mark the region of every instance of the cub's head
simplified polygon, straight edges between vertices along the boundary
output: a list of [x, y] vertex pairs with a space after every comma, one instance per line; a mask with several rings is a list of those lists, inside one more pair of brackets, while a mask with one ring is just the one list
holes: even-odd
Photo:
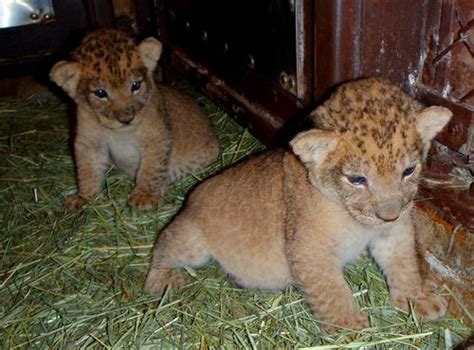
[[436, 106], [427, 108], [387, 82], [379, 79], [367, 79], [348, 83], [340, 87], [329, 100], [311, 114], [317, 128], [297, 135], [291, 142], [292, 148], [308, 169], [311, 183], [330, 199], [341, 203], [358, 222], [365, 225], [376, 225], [397, 220], [404, 210], [411, 207], [412, 200], [416, 194], [422, 163], [426, 156], [433, 138], [449, 121], [452, 115], [448, 109]]
[[98, 119], [102, 125], [112, 129], [123, 128], [138, 122], [141, 110], [147, 103], [155, 86], [152, 77], [152, 73], [156, 66], [162, 51], [162, 44], [154, 38], [148, 38], [144, 40], [137, 46], [129, 36], [121, 31], [110, 29], [101, 29], [86, 36], [79, 47], [73, 52], [71, 61], [60, 61], [51, 69], [50, 78], [61, 87], [75, 100], [78, 105], [91, 111]]

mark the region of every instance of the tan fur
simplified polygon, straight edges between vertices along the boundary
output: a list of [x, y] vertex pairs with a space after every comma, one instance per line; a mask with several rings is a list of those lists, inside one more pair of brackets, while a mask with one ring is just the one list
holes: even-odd
[[[319, 128], [299, 134], [291, 143], [294, 152], [274, 151], [254, 157], [205, 181], [192, 192], [183, 210], [160, 235], [155, 246], [149, 272], [145, 284], [146, 291], [160, 293], [168, 285], [177, 286], [180, 281], [178, 269], [184, 266], [199, 266], [212, 257], [242, 286], [252, 288], [279, 289], [293, 282], [301, 287], [317, 317], [326, 323], [357, 329], [369, 326], [367, 314], [358, 308], [342, 273], [343, 265], [356, 259], [367, 247], [386, 275], [394, 305], [408, 311], [408, 300], [413, 300], [417, 314], [431, 319], [445, 314], [447, 305], [446, 300], [423, 287], [415, 251], [415, 238], [410, 213], [422, 161], [432, 137], [443, 128], [452, 115], [447, 109], [436, 107], [426, 108], [383, 80], [370, 79], [345, 84], [314, 113]], [[354, 184], [349, 180], [356, 175], [366, 177], [366, 184]], [[412, 174], [404, 176], [403, 171], [416, 165]]]
[[[157, 204], [166, 191], [168, 182], [178, 179], [183, 173], [196, 171], [213, 161], [219, 153], [219, 147], [209, 122], [196, 103], [189, 97], [175, 90], [155, 84], [152, 75], [162, 51], [161, 43], [153, 38], [144, 39], [137, 47], [126, 34], [116, 30], [107, 29], [97, 31], [87, 36], [73, 55], [73, 61], [59, 61], [51, 70], [51, 78], [71, 96], [77, 104], [77, 132], [74, 142], [75, 156], [79, 194], [71, 197], [66, 202], [69, 207], [79, 207], [100, 191], [106, 167], [112, 163], [131, 177], [136, 179], [136, 185], [130, 197], [130, 204], [142, 209], [149, 209]], [[98, 89], [106, 92], [106, 98], [95, 96]], [[131, 88], [134, 82], [140, 82], [140, 87], [133, 92]]]

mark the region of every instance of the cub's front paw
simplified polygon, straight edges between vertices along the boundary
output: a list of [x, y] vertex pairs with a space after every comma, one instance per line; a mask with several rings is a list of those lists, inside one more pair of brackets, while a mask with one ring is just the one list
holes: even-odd
[[429, 320], [438, 318], [446, 314], [448, 302], [445, 298], [436, 294], [435, 290], [437, 287], [436, 283], [430, 280], [426, 280], [423, 285], [422, 289], [414, 295], [407, 296], [399, 295], [392, 300], [393, 305], [406, 311], [410, 311], [409, 300], [412, 302], [416, 315]]
[[168, 286], [175, 289], [181, 286], [184, 281], [183, 277], [179, 272], [175, 271], [168, 271], [150, 270], [148, 274], [145, 282], [144, 289], [147, 292], [155, 294], [162, 294]]
[[433, 293], [431, 293], [423, 296], [414, 300], [414, 308], [417, 315], [429, 320], [435, 319], [444, 316], [446, 313], [448, 305], [448, 301], [444, 298], [440, 296]]
[[324, 326], [323, 328], [326, 332], [331, 333], [336, 332], [341, 330], [341, 327], [350, 329], [355, 330], [359, 330], [371, 327], [370, 325], [367, 313], [360, 310], [356, 310], [358, 311], [349, 312], [343, 315], [338, 315], [326, 321], [335, 325], [333, 326]]
[[130, 205], [142, 210], [149, 210], [157, 206], [159, 202], [159, 198], [155, 196], [150, 195], [137, 192], [132, 192], [131, 197], [130, 195], [129, 201]]
[[87, 200], [84, 198], [78, 195], [72, 195], [68, 197], [67, 197], [65, 201], [65, 205], [69, 208], [74, 209], [78, 209], [80, 208], [87, 203]]

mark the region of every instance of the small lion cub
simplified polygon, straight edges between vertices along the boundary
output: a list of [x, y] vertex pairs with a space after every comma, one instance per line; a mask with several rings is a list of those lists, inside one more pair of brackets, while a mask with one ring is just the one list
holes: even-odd
[[79, 193], [65, 200], [68, 207], [79, 208], [100, 191], [106, 169], [111, 163], [134, 179], [136, 184], [129, 199], [130, 204], [141, 209], [149, 209], [157, 205], [166, 191], [168, 182], [178, 179], [183, 173], [196, 171], [214, 161], [219, 153], [219, 145], [209, 122], [195, 101], [179, 92], [156, 84], [153, 79], [153, 73], [162, 52], [162, 46], [159, 41], [151, 37], [144, 40], [137, 46], [127, 34], [114, 29], [102, 29], [87, 35], [77, 49], [73, 52], [71, 61], [60, 61], [51, 69], [50, 78], [68, 93], [77, 104], [77, 127], [74, 143], [74, 149]]
[[385, 273], [394, 305], [408, 311], [411, 299], [418, 315], [433, 318], [445, 315], [447, 301], [427, 288], [421, 277], [415, 249], [415, 234], [410, 214], [421, 171], [421, 166], [433, 138], [450, 120], [452, 113], [444, 107], [425, 107], [386, 81], [375, 79], [366, 79], [343, 84], [329, 100], [312, 113], [317, 128], [299, 134], [290, 142], [293, 152], [273, 151], [254, 157], [203, 182], [191, 193], [183, 210], [158, 237], [145, 285], [146, 292], [161, 293], [165, 287], [178, 285], [181, 281], [177, 269], [187, 266], [199, 266], [212, 257], [242, 286], [250, 288], [281, 289], [291, 283], [298, 284], [306, 294], [311, 307], [318, 318], [329, 324], [355, 329], [369, 327], [368, 315], [357, 307], [342, 271], [345, 264], [351, 262], [367, 249]]

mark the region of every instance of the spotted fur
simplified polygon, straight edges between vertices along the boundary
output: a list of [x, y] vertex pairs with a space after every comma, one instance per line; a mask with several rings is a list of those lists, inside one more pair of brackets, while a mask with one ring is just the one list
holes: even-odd
[[384, 80], [374, 78], [352, 82], [341, 86], [335, 93], [329, 101], [311, 114], [317, 128], [323, 130], [339, 132], [346, 132], [351, 134], [351, 143], [358, 154], [377, 164], [378, 170], [381, 175], [394, 171], [394, 164], [399, 164], [405, 155], [409, 154], [415, 157], [421, 155], [422, 147], [421, 140], [414, 129], [408, 126], [414, 125], [417, 114], [424, 108], [422, 104], [404, 93], [397, 87]]
[[58, 62], [51, 71], [51, 79], [63, 88], [77, 103], [77, 132], [74, 142], [79, 194], [66, 200], [69, 207], [79, 207], [99, 192], [107, 165], [113, 164], [136, 180], [136, 185], [130, 197], [130, 204], [143, 209], [148, 209], [157, 205], [166, 190], [168, 182], [176, 180], [185, 172], [198, 170], [216, 158], [219, 151], [217, 140], [207, 119], [193, 100], [177, 91], [156, 84], [153, 79], [153, 71], [161, 54], [162, 47], [160, 42], [153, 38], [147, 38], [138, 45], [125, 33], [111, 29], [102, 29], [87, 35], [79, 46], [72, 54], [72, 60]]

